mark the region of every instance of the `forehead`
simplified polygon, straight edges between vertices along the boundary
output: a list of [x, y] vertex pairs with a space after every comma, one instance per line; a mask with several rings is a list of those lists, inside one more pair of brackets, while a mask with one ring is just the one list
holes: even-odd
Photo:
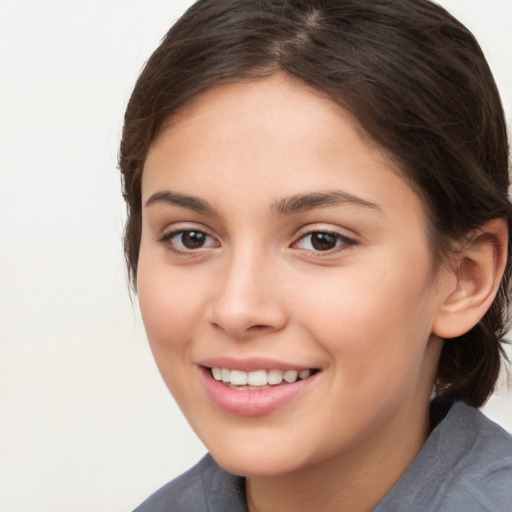
[[398, 191], [402, 201], [408, 196], [416, 196], [402, 178], [397, 166], [387, 153], [370, 140], [350, 114], [321, 91], [311, 88], [283, 73], [278, 73], [268, 78], [239, 82], [214, 87], [191, 100], [164, 128], [148, 153], [143, 176], [143, 194], [146, 198], [160, 188], [170, 187], [179, 192], [189, 193], [192, 188], [207, 194], [218, 189], [222, 183], [224, 193], [244, 194], [248, 197], [256, 197], [256, 192], [261, 190], [268, 201], [278, 200], [281, 194], [292, 195], [328, 189], [347, 188], [349, 194], [376, 196], [368, 201], [382, 200], [386, 193], [392, 202]]
[[[352, 128], [370, 148], [378, 149], [384, 154], [385, 150], [379, 147], [360, 125], [350, 112], [337, 103], [325, 92], [284, 71], [276, 71], [270, 76], [231, 80], [212, 87], [195, 96], [178, 109], [164, 124], [152, 146], [154, 146], [165, 132], [176, 131], [195, 121], [201, 122], [207, 129], [208, 126], [218, 129], [227, 124], [228, 131], [235, 129], [239, 132], [244, 129], [253, 136], [266, 131], [272, 126], [288, 128], [291, 121], [299, 121], [294, 125], [295, 136], [301, 127], [305, 133], [310, 128], [319, 127], [327, 122], [334, 122], [341, 117], [350, 122]], [[276, 106], [280, 111], [276, 116]], [[304, 125], [307, 120], [309, 126]]]

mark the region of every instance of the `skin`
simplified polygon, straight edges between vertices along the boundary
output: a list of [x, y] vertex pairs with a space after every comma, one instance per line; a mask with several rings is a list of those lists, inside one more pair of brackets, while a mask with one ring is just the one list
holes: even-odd
[[[269, 78], [215, 87], [193, 100], [158, 137], [149, 152], [143, 174], [143, 221], [137, 284], [140, 306], [150, 345], [163, 379], [190, 423], [219, 464], [231, 472], [247, 476], [247, 494], [250, 511], [371, 510], [382, 499], [414, 459], [428, 435], [428, 405], [442, 342], [435, 331], [443, 306], [458, 284], [453, 271], [434, 271], [427, 241], [425, 213], [420, 199], [406, 183], [385, 152], [369, 143], [349, 115], [326, 97], [281, 73]], [[202, 380], [200, 363], [211, 357], [266, 358], [320, 370], [305, 392], [268, 414], [249, 417], [223, 411], [209, 398]], [[319, 251], [312, 244], [311, 232], [337, 233], [333, 249]], [[197, 230], [207, 233], [202, 246], [187, 249], [179, 230]], [[319, 201], [286, 201], [290, 196], [333, 193]]]

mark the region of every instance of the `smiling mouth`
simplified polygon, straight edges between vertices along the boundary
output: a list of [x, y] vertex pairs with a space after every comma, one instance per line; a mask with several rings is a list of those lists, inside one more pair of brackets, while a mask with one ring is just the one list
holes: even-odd
[[278, 369], [247, 371], [225, 368], [214, 367], [209, 369], [212, 377], [229, 388], [240, 390], [260, 391], [272, 388], [273, 387], [291, 384], [300, 380], [305, 380], [320, 370], [314, 369], [307, 369], [299, 371], [295, 370], [284, 370]]

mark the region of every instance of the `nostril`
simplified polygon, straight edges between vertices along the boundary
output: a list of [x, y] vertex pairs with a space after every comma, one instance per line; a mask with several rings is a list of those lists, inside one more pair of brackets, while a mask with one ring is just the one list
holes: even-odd
[[227, 301], [225, 296], [219, 298], [211, 305], [207, 314], [208, 323], [217, 330], [221, 331], [234, 338], [244, 338], [248, 336], [256, 336], [280, 330], [286, 325], [287, 317], [285, 312], [279, 304], [270, 305], [267, 303], [250, 303], [247, 301], [231, 299]]
[[246, 329], [246, 333], [249, 334], [264, 334], [264, 333], [272, 331], [272, 326], [261, 324], [255, 324]]

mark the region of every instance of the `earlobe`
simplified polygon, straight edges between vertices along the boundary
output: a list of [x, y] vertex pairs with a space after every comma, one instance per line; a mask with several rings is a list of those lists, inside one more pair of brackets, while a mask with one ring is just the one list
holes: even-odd
[[498, 290], [504, 270], [507, 258], [508, 227], [505, 219], [493, 219], [482, 226], [472, 234], [455, 256], [451, 272], [456, 278], [449, 280], [452, 284], [441, 305], [433, 329], [433, 333], [442, 338], [453, 338], [465, 334], [480, 321], [492, 303]]

